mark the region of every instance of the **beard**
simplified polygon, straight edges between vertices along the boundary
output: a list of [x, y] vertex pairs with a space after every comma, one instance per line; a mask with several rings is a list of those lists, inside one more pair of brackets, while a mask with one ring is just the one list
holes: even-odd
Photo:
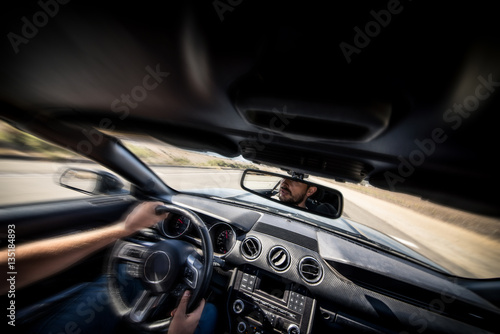
[[283, 188], [282, 190], [281, 188], [278, 197], [280, 200], [282, 202], [294, 205], [297, 205], [301, 203], [305, 200], [306, 196], [305, 192], [302, 194], [297, 194], [293, 195], [290, 191], [289, 189]]

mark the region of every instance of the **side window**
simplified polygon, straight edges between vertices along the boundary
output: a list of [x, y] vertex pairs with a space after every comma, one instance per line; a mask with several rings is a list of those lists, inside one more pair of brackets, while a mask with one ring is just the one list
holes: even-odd
[[[93, 188], [88, 177], [89, 173], [83, 172], [86, 170], [110, 172], [101, 166], [88, 159], [77, 154], [42, 140], [19, 130], [0, 120], [0, 207], [21, 204], [70, 199], [87, 198], [92, 195]], [[78, 179], [85, 185], [87, 192], [75, 191], [73, 186], [78, 185]], [[64, 187], [59, 184], [62, 174], [66, 174], [62, 181], [68, 181], [69, 186]], [[129, 186], [124, 180], [120, 180], [123, 184], [121, 191], [128, 192]], [[68, 168], [78, 172], [67, 172]], [[102, 173], [109, 176], [110, 174]]]

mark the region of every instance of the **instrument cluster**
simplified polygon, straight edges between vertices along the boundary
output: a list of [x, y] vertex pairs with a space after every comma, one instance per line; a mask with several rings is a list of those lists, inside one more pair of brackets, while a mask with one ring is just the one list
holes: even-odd
[[[236, 233], [234, 229], [230, 224], [223, 222], [216, 222], [212, 224], [206, 224], [209, 229], [209, 233], [212, 241], [214, 254], [217, 256], [222, 257], [231, 251], [236, 243]], [[190, 237], [199, 240], [199, 237], [196, 228], [189, 218], [179, 215], [170, 214], [166, 219], [158, 223], [158, 229], [163, 236], [170, 238]]]

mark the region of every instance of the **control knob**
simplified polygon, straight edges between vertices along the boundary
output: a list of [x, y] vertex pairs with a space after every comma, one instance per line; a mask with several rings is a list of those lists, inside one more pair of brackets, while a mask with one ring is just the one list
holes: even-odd
[[233, 310], [235, 314], [239, 314], [244, 311], [245, 306], [242, 300], [240, 299], [238, 299], [234, 301], [233, 306]]
[[238, 333], [244, 333], [247, 327], [245, 322], [242, 321], [238, 323], [237, 328]]
[[296, 324], [292, 324], [288, 326], [288, 331], [287, 329], [288, 334], [300, 334], [300, 330], [298, 326]]

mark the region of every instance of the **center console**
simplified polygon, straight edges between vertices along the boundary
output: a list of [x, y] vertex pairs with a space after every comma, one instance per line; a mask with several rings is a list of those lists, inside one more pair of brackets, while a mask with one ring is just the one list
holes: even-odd
[[285, 280], [276, 275], [263, 271], [251, 266], [247, 265], [236, 271], [228, 303], [231, 326], [231, 333], [276, 333], [305, 334], [310, 333], [316, 304], [307, 288], [302, 285]]

